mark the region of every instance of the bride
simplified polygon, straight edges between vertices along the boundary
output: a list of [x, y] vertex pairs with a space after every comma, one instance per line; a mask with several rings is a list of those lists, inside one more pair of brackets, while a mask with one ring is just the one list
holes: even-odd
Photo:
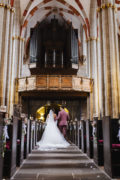
[[38, 148], [39, 150], [46, 149], [52, 149], [61, 148], [65, 148], [69, 146], [69, 144], [65, 139], [63, 135], [61, 133], [57, 126], [56, 122], [54, 120], [54, 115], [52, 110], [50, 110], [48, 117], [46, 121], [47, 124], [43, 133], [41, 140], [38, 143], [37, 141]]

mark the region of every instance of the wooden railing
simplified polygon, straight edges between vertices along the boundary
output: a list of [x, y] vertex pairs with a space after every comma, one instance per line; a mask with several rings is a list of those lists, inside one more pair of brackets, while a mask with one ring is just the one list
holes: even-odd
[[69, 75], [41, 75], [37, 76], [33, 76], [22, 78], [20, 78], [17, 80], [18, 84], [18, 92], [28, 91], [35, 90], [69, 90], [85, 92], [91, 92], [92, 90], [93, 84], [93, 80], [88, 78], [80, 77]]

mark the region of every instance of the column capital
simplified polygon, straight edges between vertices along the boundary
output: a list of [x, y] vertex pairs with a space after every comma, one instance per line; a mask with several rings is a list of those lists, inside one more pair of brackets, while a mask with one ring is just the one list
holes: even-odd
[[86, 42], [93, 41], [98, 41], [100, 39], [97, 37], [89, 37], [86, 41]]
[[102, 7], [99, 7], [96, 9], [98, 13], [105, 9], [113, 8], [111, 9], [115, 10], [115, 12], [117, 12], [117, 8], [115, 4], [110, 3], [106, 3], [105, 5], [105, 3], [100, 6]]
[[9, 4], [0, 3], [0, 8], [4, 8], [9, 10], [14, 13], [15, 13], [15, 8], [10, 6]]
[[26, 39], [20, 36], [15, 35], [15, 36], [12, 37], [13, 40], [17, 40], [16, 39], [24, 42], [25, 40]]

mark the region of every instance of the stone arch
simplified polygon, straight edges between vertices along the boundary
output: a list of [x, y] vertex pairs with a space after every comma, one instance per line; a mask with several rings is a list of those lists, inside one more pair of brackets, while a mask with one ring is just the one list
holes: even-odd
[[[65, 1], [61, 0], [63, 1], [60, 0], [58, 0], [56, 1], [64, 5], [68, 8], [69, 8], [71, 13], [75, 14], [76, 16], [80, 18], [80, 20], [82, 23], [86, 34], [86, 38], [90, 37], [89, 36], [89, 31], [90, 33], [89, 26], [89, 21], [86, 15], [83, 7], [81, 3], [77, 1], [75, 2], [79, 5], [78, 6], [82, 12], [84, 16], [84, 19], [82, 16], [79, 11], [64, 0]], [[22, 27], [21, 33], [24, 37], [24, 30], [26, 27], [29, 21], [29, 20], [39, 8], [40, 6], [45, 4], [53, 0], [45, 0], [43, 1], [36, 6], [31, 10], [26, 19], [24, 18], [22, 20], [22, 21], [24, 20]], [[32, 4], [33, 1], [29, 1], [29, 2], [23, 14], [23, 18], [24, 17], [26, 17], [27, 13], [29, 9]]]

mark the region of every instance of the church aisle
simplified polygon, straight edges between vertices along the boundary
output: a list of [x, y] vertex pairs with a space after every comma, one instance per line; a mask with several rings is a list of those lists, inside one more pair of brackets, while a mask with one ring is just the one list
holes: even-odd
[[62, 180], [109, 180], [110, 178], [105, 174], [94, 164], [93, 160], [90, 159], [89, 160], [85, 153], [84, 155], [76, 146], [72, 146], [68, 147], [70, 148], [47, 151], [43, 151], [33, 150], [32, 154], [29, 155], [28, 159], [24, 161], [23, 165], [21, 167], [15, 174], [11, 179], [12, 180]]

